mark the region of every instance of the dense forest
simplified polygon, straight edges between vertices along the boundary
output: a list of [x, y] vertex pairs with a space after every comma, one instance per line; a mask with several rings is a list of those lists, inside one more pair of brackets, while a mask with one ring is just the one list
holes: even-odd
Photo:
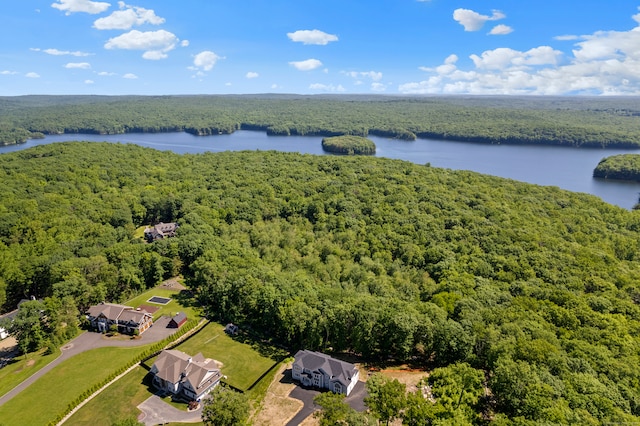
[[625, 180], [640, 181], [640, 155], [636, 154], [623, 154], [612, 156], [602, 159], [594, 170], [593, 175], [595, 177], [609, 179], [616, 179]]
[[322, 147], [324, 151], [334, 153], [346, 155], [374, 155], [376, 152], [376, 147], [374, 142], [367, 138], [351, 135], [344, 135], [342, 136], [327, 137], [322, 139]]
[[324, 136], [355, 135], [365, 137], [369, 135], [411, 140], [418, 138], [432, 138], [498, 144], [546, 144], [576, 146], [634, 148], [640, 146], [640, 108], [636, 98], [574, 98], [428, 97], [365, 96], [228, 95], [224, 96], [169, 96], [151, 97], [129, 96], [112, 97], [102, 96], [46, 96], [0, 97], [0, 144], [8, 144], [26, 140], [29, 135], [67, 133], [113, 134], [133, 132], [162, 132], [183, 131], [198, 135], [230, 133], [239, 129], [264, 131], [273, 135], [309, 135]]
[[[435, 403], [429, 402], [430, 416], [455, 423], [480, 423], [491, 418], [502, 424], [595, 424], [640, 422], [640, 213], [605, 204], [596, 197], [462, 171], [455, 171], [372, 157], [317, 156], [272, 152], [237, 152], [180, 155], [128, 145], [82, 142], [45, 145], [0, 156], [0, 303], [9, 311], [24, 297], [45, 298], [48, 314], [81, 312], [90, 304], [104, 300], [120, 301], [180, 272], [212, 319], [236, 322], [294, 350], [304, 348], [351, 354], [376, 363], [404, 363], [439, 371], [433, 381]], [[134, 235], [139, 226], [160, 222], [178, 221], [178, 236], [149, 244]], [[46, 345], [55, 330], [40, 330], [33, 347]], [[446, 392], [469, 383], [468, 397]], [[417, 405], [429, 400], [408, 399]]]

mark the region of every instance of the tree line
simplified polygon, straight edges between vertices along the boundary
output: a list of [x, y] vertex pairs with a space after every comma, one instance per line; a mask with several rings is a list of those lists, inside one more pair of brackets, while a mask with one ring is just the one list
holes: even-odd
[[255, 95], [239, 96], [129, 96], [111, 97], [89, 96], [68, 96], [0, 98], [0, 144], [9, 144], [24, 141], [31, 135], [69, 133], [114, 134], [137, 132], [168, 132], [183, 131], [198, 135], [212, 135], [230, 133], [240, 129], [265, 131], [273, 135], [302, 135], [325, 136], [354, 135], [364, 137], [369, 135], [408, 140], [419, 138], [432, 138], [498, 144], [539, 144], [596, 147], [637, 148], [640, 144], [640, 112], [632, 100], [579, 98], [557, 99], [481, 97], [477, 98], [448, 97], [334, 96]]
[[[317, 156], [272, 152], [235, 152], [176, 155], [131, 145], [81, 142], [45, 145], [0, 156], [0, 304], [8, 311], [22, 298], [43, 299], [44, 311], [63, 318], [102, 300], [120, 302], [179, 272], [211, 319], [241, 324], [294, 351], [301, 348], [351, 354], [375, 363], [408, 363], [428, 369], [449, 368], [441, 385], [432, 382], [433, 389], [484, 375], [483, 387], [491, 398], [462, 397], [439, 390], [442, 406], [424, 408], [432, 420], [461, 417], [478, 424], [488, 415], [507, 424], [635, 422], [640, 416], [639, 336], [640, 324], [640, 213], [608, 205], [596, 197], [463, 171], [453, 171], [382, 158]], [[178, 236], [148, 244], [136, 236], [137, 227], [160, 222], [179, 222]], [[50, 321], [29, 349], [54, 342], [68, 321]]]

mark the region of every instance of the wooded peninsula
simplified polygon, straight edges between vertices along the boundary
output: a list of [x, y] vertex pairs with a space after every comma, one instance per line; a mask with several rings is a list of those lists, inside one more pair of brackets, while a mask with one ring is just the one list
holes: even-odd
[[[101, 301], [122, 301], [180, 273], [211, 319], [239, 324], [293, 351], [302, 348], [351, 355], [373, 363], [401, 363], [432, 370], [438, 392], [433, 400], [408, 395], [399, 413], [407, 424], [484, 424], [491, 420], [500, 425], [635, 423], [640, 419], [640, 212], [614, 207], [593, 196], [462, 171], [447, 170], [388, 159], [359, 156], [318, 156], [273, 152], [233, 152], [178, 155], [130, 145], [76, 142], [40, 146], [0, 156], [0, 305], [10, 311], [22, 297], [44, 298], [48, 322], [27, 336], [28, 351], [66, 339], [68, 319]], [[15, 107], [10, 115], [31, 131], [132, 130], [121, 123], [148, 122], [147, 132], [166, 117], [168, 128], [184, 126], [176, 109], [166, 107], [165, 99], [131, 99], [125, 102], [108, 100], [51, 108], [41, 99], [30, 99], [35, 105]], [[292, 108], [284, 117], [302, 117], [300, 111], [316, 110], [307, 131], [321, 131], [341, 124], [321, 121], [351, 113], [347, 101], [299, 99], [273, 103], [281, 108], [309, 101], [310, 109]], [[148, 243], [135, 235], [138, 227], [159, 222], [178, 222], [177, 236]], [[480, 110], [437, 101], [433, 114]], [[204, 98], [188, 120], [203, 119], [201, 129], [215, 129], [196, 113], [211, 109], [211, 98]], [[565, 117], [596, 113], [577, 110], [555, 112], [531, 109], [531, 114]], [[399, 100], [409, 117], [424, 109], [423, 101]], [[602, 129], [609, 116], [631, 123], [632, 117], [602, 111]], [[485, 114], [519, 114], [499, 106]], [[256, 117], [269, 115], [263, 105], [254, 109]], [[229, 102], [249, 108], [241, 96]], [[229, 115], [229, 131], [239, 126]], [[27, 117], [41, 117], [29, 127]], [[152, 106], [159, 118], [149, 119]], [[511, 131], [509, 125], [490, 128]], [[286, 129], [300, 129], [291, 122]]]
[[113, 134], [136, 132], [166, 132], [183, 131], [198, 135], [228, 134], [240, 129], [265, 131], [272, 135], [305, 135], [324, 136], [355, 135], [365, 137], [369, 135], [408, 140], [428, 138], [498, 144], [535, 144], [596, 147], [637, 148], [640, 144], [640, 103], [634, 98], [474, 97], [416, 97], [349, 95], [330, 96], [276, 95], [220, 95], [212, 96], [44, 96], [0, 97], [0, 144], [13, 144], [46, 134], [74, 133]]

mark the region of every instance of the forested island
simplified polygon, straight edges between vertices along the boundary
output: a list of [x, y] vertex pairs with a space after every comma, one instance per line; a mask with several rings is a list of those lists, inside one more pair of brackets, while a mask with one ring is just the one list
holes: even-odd
[[594, 168], [593, 176], [598, 178], [613, 179], [636, 181], [640, 181], [640, 155], [636, 154], [622, 154], [605, 158]]
[[369, 139], [362, 137], [350, 135], [343, 136], [339, 136], [324, 138], [322, 140], [322, 146], [324, 151], [338, 154], [351, 155], [374, 155], [376, 151], [375, 143]]
[[[179, 155], [130, 145], [80, 142], [44, 145], [0, 157], [0, 303], [6, 312], [27, 296], [46, 300], [48, 325], [30, 336], [30, 350], [65, 340], [65, 319], [100, 301], [122, 301], [180, 273], [210, 318], [252, 329], [265, 339], [294, 351], [301, 348], [346, 354], [373, 365], [404, 363], [435, 372], [430, 380], [444, 390], [431, 400], [408, 395], [402, 415], [422, 416], [419, 425], [442, 420], [451, 424], [577, 424], [633, 423], [640, 421], [640, 213], [608, 205], [596, 197], [467, 172], [441, 169], [395, 160], [360, 156], [319, 156], [272, 152], [233, 152]], [[160, 222], [178, 222], [177, 236], [148, 244], [134, 234], [139, 227]]]
[[44, 96], [0, 97], [0, 144], [18, 143], [40, 134], [84, 133], [97, 134], [115, 134], [135, 132], [171, 132], [182, 131], [197, 135], [228, 134], [240, 129], [265, 131], [271, 135], [302, 135], [325, 136], [354, 135], [364, 137], [371, 135], [407, 140], [430, 138], [496, 144], [536, 144], [607, 148], [636, 148], [640, 146], [640, 103], [634, 98], [442, 97], [418, 97], [354, 95], [314, 96], [292, 95], [221, 95], [215, 96]]

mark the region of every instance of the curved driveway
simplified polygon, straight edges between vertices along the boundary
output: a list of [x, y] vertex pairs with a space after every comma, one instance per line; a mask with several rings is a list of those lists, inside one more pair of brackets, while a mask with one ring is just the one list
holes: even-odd
[[157, 321], [138, 339], [132, 339], [120, 340], [110, 339], [99, 333], [91, 332], [85, 332], [69, 342], [61, 348], [62, 352], [60, 356], [39, 370], [0, 398], [0, 406], [4, 404], [48, 372], [64, 361], [82, 352], [101, 347], [127, 347], [144, 345], [162, 340], [177, 331], [177, 329], [171, 328], [166, 328], [171, 318], [163, 316]]

